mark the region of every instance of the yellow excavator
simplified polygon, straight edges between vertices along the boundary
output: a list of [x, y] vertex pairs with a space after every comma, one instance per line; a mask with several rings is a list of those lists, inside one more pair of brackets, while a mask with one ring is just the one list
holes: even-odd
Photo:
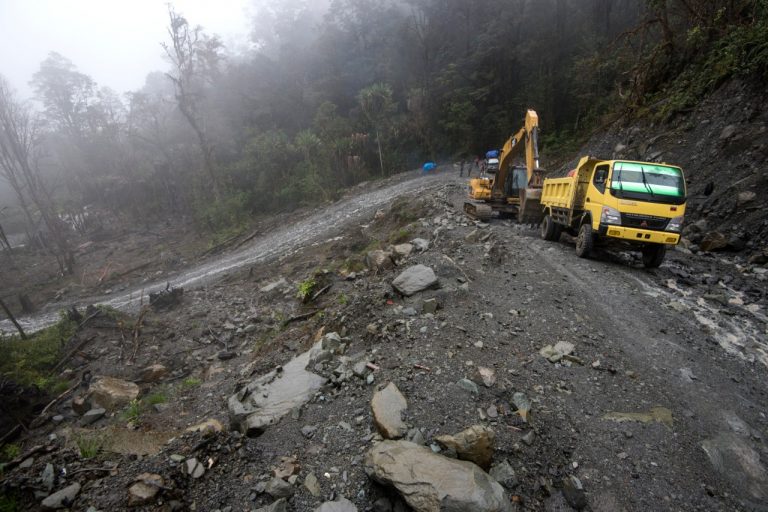
[[[492, 216], [494, 211], [504, 216], [515, 215], [520, 223], [538, 224], [542, 217], [540, 202], [544, 171], [539, 168], [538, 137], [538, 114], [529, 108], [526, 113], [524, 126], [505, 142], [499, 158], [498, 165], [488, 165], [480, 177], [471, 179], [469, 183], [469, 200], [464, 203], [464, 210], [470, 217], [487, 222]], [[513, 160], [520, 156], [523, 146], [525, 150], [525, 167], [512, 165]]]

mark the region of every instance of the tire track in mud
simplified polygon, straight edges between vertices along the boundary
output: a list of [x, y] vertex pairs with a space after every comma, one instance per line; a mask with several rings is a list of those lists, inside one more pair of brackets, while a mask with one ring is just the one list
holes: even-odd
[[[58, 320], [59, 311], [74, 305], [100, 304], [128, 312], [135, 311], [150, 293], [161, 291], [168, 286], [188, 288], [200, 286], [214, 281], [227, 273], [247, 266], [289, 256], [313, 244], [334, 236], [351, 223], [362, 220], [376, 210], [389, 204], [398, 197], [419, 194], [441, 187], [455, 179], [454, 174], [449, 171], [433, 175], [424, 176], [414, 172], [409, 178], [394, 184], [339, 201], [296, 223], [280, 227], [255, 240], [246, 247], [193, 267], [173, 277], [138, 286], [133, 286], [127, 291], [105, 296], [97, 296], [70, 302], [49, 304], [43, 313], [17, 319], [28, 334], [53, 324]], [[0, 324], [0, 333], [8, 334], [16, 332], [9, 320], [2, 320]]]

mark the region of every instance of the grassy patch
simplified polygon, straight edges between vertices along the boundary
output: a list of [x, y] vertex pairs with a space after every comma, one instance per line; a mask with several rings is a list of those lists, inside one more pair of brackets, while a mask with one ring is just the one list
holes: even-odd
[[20, 446], [16, 444], [11, 443], [4, 445], [0, 451], [0, 462], [8, 462], [14, 459], [20, 455], [21, 451]]
[[202, 380], [198, 378], [192, 377], [188, 377], [181, 382], [181, 388], [187, 390], [192, 389], [198, 387], [202, 384]]
[[124, 418], [129, 422], [137, 425], [140, 423], [142, 410], [142, 403], [137, 399], [135, 399], [130, 402], [124, 413]]
[[165, 393], [157, 391], [145, 397], [143, 401], [150, 406], [166, 403], [168, 399]]
[[406, 242], [413, 237], [413, 233], [408, 227], [404, 227], [391, 232], [388, 238], [390, 244], [398, 244]]
[[340, 305], [344, 305], [348, 304], [349, 300], [348, 296], [343, 292], [339, 292], [337, 296], [337, 300]]
[[52, 375], [51, 371], [57, 362], [61, 347], [74, 335], [77, 328], [77, 323], [62, 317], [56, 324], [36, 333], [25, 340], [15, 336], [2, 340], [3, 356], [0, 360], [0, 375], [24, 386], [35, 386], [50, 392], [60, 391], [66, 388], [66, 384]]
[[76, 435], [74, 440], [79, 452], [80, 456], [85, 459], [91, 459], [96, 457], [101, 451], [105, 441], [98, 435], [86, 434]]
[[308, 301], [311, 297], [317, 286], [317, 280], [313, 277], [311, 277], [301, 282], [298, 286], [297, 298], [304, 302]]

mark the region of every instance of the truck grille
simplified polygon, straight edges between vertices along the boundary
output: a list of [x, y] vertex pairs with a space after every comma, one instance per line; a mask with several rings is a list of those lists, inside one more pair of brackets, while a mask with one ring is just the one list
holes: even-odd
[[661, 231], [665, 230], [670, 219], [666, 218], [646, 215], [627, 213], [621, 213], [621, 224], [623, 227], [627, 227], [652, 230]]

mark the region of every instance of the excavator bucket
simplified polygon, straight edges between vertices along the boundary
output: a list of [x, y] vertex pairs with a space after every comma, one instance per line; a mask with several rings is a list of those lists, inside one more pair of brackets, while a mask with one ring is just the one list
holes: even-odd
[[520, 191], [520, 206], [518, 212], [518, 222], [522, 224], [531, 224], [538, 225], [543, 218], [543, 214], [540, 202], [541, 200], [542, 188], [527, 188]]

